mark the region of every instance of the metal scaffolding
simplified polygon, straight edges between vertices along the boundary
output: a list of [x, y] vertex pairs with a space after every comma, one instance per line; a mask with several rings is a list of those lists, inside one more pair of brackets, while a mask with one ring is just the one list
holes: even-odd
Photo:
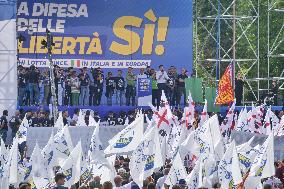
[[[283, 0], [266, 0], [267, 5], [261, 3], [261, 14], [263, 20], [267, 15], [267, 21], [265, 25], [267, 29], [267, 37], [266, 41], [262, 40], [261, 49], [260, 46], [260, 0], [195, 0], [195, 23], [194, 28], [195, 32], [195, 71], [196, 77], [200, 77], [205, 78], [205, 86], [215, 86], [228, 64], [232, 62], [236, 65], [233, 74], [240, 72], [245, 75], [244, 104], [249, 104], [263, 99], [270, 89], [272, 80], [278, 80], [278, 85], [280, 90], [284, 90], [284, 30], [284, 5]], [[275, 22], [275, 19], [281, 17], [282, 14], [283, 21]], [[263, 55], [260, 57], [260, 48]], [[261, 36], [266, 35], [262, 32]], [[246, 52], [242, 51], [246, 48]]]
[[[279, 89], [284, 91], [284, 46], [284, 5], [283, 0], [268, 0], [267, 13], [267, 25], [268, 23], [267, 31], [267, 37], [268, 41], [267, 46], [267, 61], [268, 59], [267, 66], [267, 85], [264, 85], [264, 88], [259, 89], [261, 90], [268, 91], [271, 83], [271, 80], [278, 80]], [[283, 19], [283, 22], [279, 25], [275, 25], [274, 21], [273, 23], [274, 16], [280, 16], [278, 15], [282, 15]], [[279, 62], [282, 67], [278, 68], [277, 67], [278, 71], [274, 71], [275, 67], [273, 67], [273, 62]], [[275, 76], [275, 72], [279, 74]]]
[[[245, 81], [247, 88], [244, 92], [245, 96], [244, 103], [251, 103], [251, 101], [257, 101], [260, 96], [259, 90], [260, 86], [260, 81], [256, 78], [260, 78], [259, 65], [259, 12], [259, 0], [234, 0], [230, 1], [224, 0], [215, 1], [211, 0], [195, 0], [195, 63], [195, 71], [196, 77], [201, 77], [205, 78], [205, 86], [217, 86], [213, 84], [218, 82], [220, 76], [231, 61], [235, 65], [234, 69], [234, 74], [240, 71], [246, 77]], [[245, 45], [247, 48], [247, 52], [243, 52], [239, 50]], [[242, 5], [242, 11], [237, 10]], [[251, 39], [252, 34], [255, 38]]]

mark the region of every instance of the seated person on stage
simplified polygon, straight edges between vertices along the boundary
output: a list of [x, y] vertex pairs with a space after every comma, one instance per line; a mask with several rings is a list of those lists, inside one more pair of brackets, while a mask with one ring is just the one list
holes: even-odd
[[116, 123], [116, 117], [113, 111], [109, 111], [108, 115], [105, 117], [105, 121], [108, 122], [109, 127], [110, 126], [114, 126]]
[[120, 111], [116, 121], [117, 126], [118, 125], [124, 125], [125, 123], [126, 117], [127, 119], [126, 112], [122, 111]]

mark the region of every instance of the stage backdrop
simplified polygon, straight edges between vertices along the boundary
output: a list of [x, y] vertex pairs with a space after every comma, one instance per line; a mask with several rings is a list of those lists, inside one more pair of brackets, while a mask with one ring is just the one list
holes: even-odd
[[191, 73], [193, 60], [192, 53], [193, 34], [192, 31], [192, 0], [181, 0], [177, 1], [169, 0], [158, 0], [154, 1], [144, 0], [124, 0], [120, 1], [110, 0], [49, 0], [45, 1], [33, 0], [18, 0], [18, 7], [17, 19], [18, 27], [18, 34], [23, 36], [25, 40], [19, 44], [19, 65], [28, 66], [35, 64], [40, 67], [45, 67], [49, 65], [46, 59], [46, 50], [42, 47], [41, 42], [45, 37], [45, 32], [47, 27], [51, 32], [53, 37], [54, 46], [53, 53], [54, 62], [63, 67], [85, 67], [120, 68], [126, 68], [130, 66], [137, 68], [149, 66], [156, 68], [162, 63], [167, 68], [173, 65], [179, 68], [184, 67]]

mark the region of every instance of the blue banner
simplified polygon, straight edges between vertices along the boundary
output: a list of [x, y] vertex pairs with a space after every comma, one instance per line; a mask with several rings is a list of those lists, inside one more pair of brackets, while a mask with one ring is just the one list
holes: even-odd
[[49, 65], [46, 56], [47, 50], [43, 48], [41, 42], [47, 38], [45, 32], [48, 27], [53, 37], [54, 46], [52, 51], [55, 64], [65, 67], [71, 66], [78, 67], [126, 68], [130, 66], [137, 68], [149, 66], [156, 68], [161, 64], [167, 68], [173, 65], [179, 68], [184, 67], [191, 72], [193, 59], [192, 54], [193, 35], [192, 0], [181, 0], [177, 1], [169, 0], [158, 0], [154, 1], [140, 0], [123, 0], [119, 1], [109, 0], [49, 0], [45, 1], [33, 0], [19, 0], [17, 6], [17, 24], [19, 43], [19, 65], [27, 66], [34, 64], [40, 67], [45, 67]]
[[138, 89], [137, 87], [138, 93], [137, 91], [138, 97], [138, 106], [148, 106], [152, 101], [152, 80], [148, 78], [138, 78], [137, 82], [138, 84]]

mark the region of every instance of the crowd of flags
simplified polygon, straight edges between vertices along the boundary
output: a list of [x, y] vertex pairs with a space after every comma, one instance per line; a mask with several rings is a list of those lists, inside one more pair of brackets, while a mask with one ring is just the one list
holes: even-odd
[[[180, 179], [184, 179], [189, 189], [212, 186], [215, 182], [221, 183], [221, 188], [227, 189], [242, 187], [253, 189], [261, 186], [261, 179], [275, 175], [274, 160], [274, 136], [282, 136], [284, 127], [284, 115], [280, 121], [269, 107], [262, 106], [254, 107], [249, 111], [245, 108], [237, 115], [234, 111], [236, 103], [232, 104], [223, 122], [219, 124], [218, 115], [208, 116], [206, 102], [202, 111], [198, 127], [194, 127], [195, 104], [189, 94], [188, 106], [184, 108], [183, 118], [179, 121], [173, 113], [163, 92], [162, 97], [162, 107], [157, 109], [151, 105], [154, 113], [152, 119], [149, 118], [141, 112], [137, 113], [135, 121], [127, 125], [124, 129], [109, 140], [107, 149], [103, 149], [99, 133], [100, 123], [95, 121], [91, 115], [89, 125], [95, 127], [91, 140], [88, 153], [84, 154], [80, 140], [74, 147], [70, 135], [68, 125], [63, 126], [63, 119], [60, 113], [55, 125], [58, 129], [57, 133], [52, 133], [48, 142], [42, 149], [36, 144], [30, 158], [21, 158], [19, 153], [18, 146], [25, 142], [29, 126], [26, 117], [22, 123], [10, 149], [6, 148], [2, 140], [0, 151], [0, 188], [7, 188], [11, 184], [16, 185], [20, 182], [25, 181], [32, 183], [32, 189], [48, 188], [54, 185], [54, 177], [55, 171], [64, 173], [66, 177], [65, 187], [69, 187], [79, 181], [83, 183], [88, 181], [95, 176], [100, 176], [102, 182], [107, 181], [113, 182], [115, 175], [114, 167], [116, 155], [130, 155], [130, 174], [134, 182], [141, 188], [144, 180], [154, 172], [162, 168], [167, 159], [171, 159], [172, 166], [164, 183], [171, 187], [178, 183]], [[230, 134], [233, 130], [258, 134], [264, 134], [268, 136], [264, 143], [252, 147], [253, 137], [247, 142], [237, 146]], [[188, 175], [183, 163], [185, 156], [190, 157], [192, 170]], [[79, 115], [77, 126], [86, 126], [82, 110]], [[144, 115], [147, 121], [146, 128], [144, 122]]]

